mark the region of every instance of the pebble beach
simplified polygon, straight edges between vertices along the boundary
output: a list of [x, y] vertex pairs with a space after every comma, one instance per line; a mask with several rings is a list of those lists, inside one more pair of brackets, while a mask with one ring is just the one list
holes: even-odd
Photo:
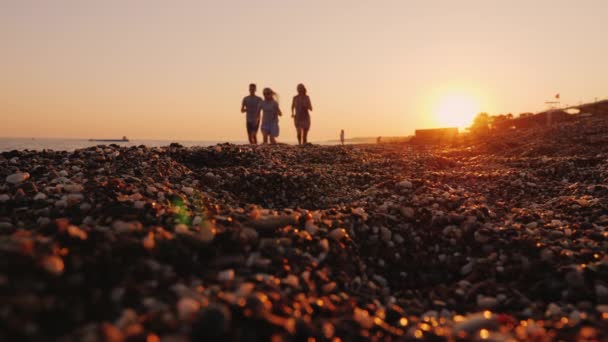
[[95, 146], [73, 151], [8, 151], [0, 154], [0, 340], [115, 341], [362, 341], [367, 340], [498, 341], [607, 340], [608, 334], [608, 123], [604, 118], [592, 118], [584, 122], [496, 133], [482, 139], [462, 138], [456, 145], [437, 147], [396, 144], [333, 146], [255, 146], [224, 144], [206, 147]]

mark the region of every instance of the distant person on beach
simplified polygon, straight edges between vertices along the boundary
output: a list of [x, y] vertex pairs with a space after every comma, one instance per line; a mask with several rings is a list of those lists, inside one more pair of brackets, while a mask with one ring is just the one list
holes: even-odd
[[312, 111], [312, 107], [310, 99], [307, 94], [307, 90], [303, 84], [298, 84], [297, 89], [298, 95], [294, 96], [291, 109], [294, 120], [295, 127], [296, 127], [298, 143], [301, 145], [307, 143], [307, 138], [308, 132], [310, 128], [311, 122], [309, 111]]
[[258, 117], [263, 112], [261, 129], [263, 136], [263, 143], [266, 144], [270, 138], [270, 144], [276, 144], [276, 139], [279, 135], [279, 116], [283, 116], [279, 107], [278, 100], [278, 95], [270, 88], [264, 88], [263, 93], [264, 99], [259, 103], [257, 113]]
[[377, 144], [380, 144], [381, 142], [382, 137], [380, 136], [378, 137], [377, 138]]
[[243, 98], [242, 102], [241, 111], [242, 113], [246, 113], [246, 126], [248, 138], [250, 144], [257, 144], [257, 133], [260, 123], [260, 118], [258, 110], [258, 107], [263, 98], [255, 95], [257, 89], [256, 84], [252, 83], [249, 86], [249, 91], [250, 95]]
[[344, 129], [342, 129], [340, 135], [340, 140], [342, 145], [344, 145], [345, 138], [345, 134]]

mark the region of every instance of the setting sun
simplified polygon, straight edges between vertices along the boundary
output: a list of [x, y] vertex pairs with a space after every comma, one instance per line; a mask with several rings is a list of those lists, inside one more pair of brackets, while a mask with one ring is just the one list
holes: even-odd
[[440, 98], [434, 110], [435, 120], [437, 125], [448, 127], [457, 127], [461, 129], [468, 127], [471, 123], [476, 114], [480, 111], [480, 106], [478, 101], [473, 96], [461, 94], [454, 94]]

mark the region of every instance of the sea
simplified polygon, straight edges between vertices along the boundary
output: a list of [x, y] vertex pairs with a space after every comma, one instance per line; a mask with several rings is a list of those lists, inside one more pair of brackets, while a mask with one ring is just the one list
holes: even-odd
[[[117, 141], [119, 142], [109, 142], [91, 141], [88, 139], [74, 139], [52, 138], [6, 138], [0, 137], [0, 152], [5, 152], [15, 150], [31, 150], [40, 151], [45, 150], [64, 151], [72, 151], [93, 146], [115, 144], [121, 146], [137, 146], [144, 145], [148, 147], [154, 147], [167, 146], [173, 143], [178, 143], [186, 147], [197, 146], [212, 146], [218, 144], [228, 143], [235, 144], [246, 144], [246, 141], [231, 140], [223, 141], [199, 140], [163, 140], [141, 139], [131, 139], [127, 142]], [[321, 141], [312, 143], [324, 145], [337, 145], [338, 141]], [[294, 144], [296, 141], [287, 141], [288, 144]]]
[[0, 137], [0, 152], [4, 152], [14, 150], [35, 150], [39, 151], [43, 150], [68, 151], [72, 151], [78, 149], [101, 145], [115, 144], [121, 146], [137, 146], [144, 145], [148, 147], [152, 147], [167, 146], [172, 143], [178, 143], [186, 147], [197, 146], [211, 146], [220, 143], [224, 143], [243, 144], [247, 142], [243, 141], [220, 141], [198, 140], [161, 140], [139, 139], [132, 139], [127, 142], [108, 142], [90, 141], [87, 139], [72, 139], [50, 138], [4, 138]]

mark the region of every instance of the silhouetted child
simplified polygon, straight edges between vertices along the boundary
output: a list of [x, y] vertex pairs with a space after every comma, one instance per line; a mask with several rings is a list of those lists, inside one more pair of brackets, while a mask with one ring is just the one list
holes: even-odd
[[262, 122], [261, 129], [263, 136], [263, 142], [264, 144], [268, 143], [268, 138], [270, 138], [270, 144], [276, 144], [275, 138], [279, 136], [279, 127], [278, 123], [279, 119], [278, 117], [282, 115], [278, 102], [278, 95], [270, 88], [266, 88], [263, 90], [264, 100], [259, 103], [258, 108], [258, 115], [262, 114]]
[[250, 95], [243, 98], [242, 102], [241, 111], [242, 113], [246, 113], [246, 126], [248, 138], [250, 144], [257, 144], [257, 132], [259, 128], [260, 122], [260, 116], [258, 110], [259, 103], [263, 100], [261, 97], [255, 95], [256, 90], [257, 88], [255, 84], [251, 83], [249, 86], [249, 91]]
[[340, 140], [342, 145], [344, 145], [345, 135], [344, 129], [342, 129], [340, 135]]

